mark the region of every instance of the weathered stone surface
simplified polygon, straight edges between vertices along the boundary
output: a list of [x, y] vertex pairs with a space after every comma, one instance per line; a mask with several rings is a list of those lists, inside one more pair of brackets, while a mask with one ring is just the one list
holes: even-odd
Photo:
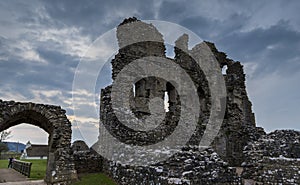
[[240, 166], [244, 159], [243, 153], [243, 149], [247, 144], [250, 141], [258, 139], [264, 132], [262, 128], [256, 127], [254, 114], [252, 111], [252, 105], [247, 95], [245, 83], [245, 75], [243, 69], [243, 67], [240, 62], [235, 62], [232, 60], [227, 58], [225, 53], [219, 52], [216, 48], [213, 43], [206, 42], [211, 49], [214, 54], [216, 58], [219, 62], [221, 67], [227, 66], [226, 74], [224, 74], [227, 90], [227, 102], [225, 115], [222, 126], [219, 133], [218, 137], [214, 140], [213, 146], [216, 150], [219, 155], [227, 161], [233, 166]]
[[49, 184], [70, 184], [72, 181], [77, 179], [77, 175], [74, 164], [70, 146], [71, 144], [71, 135], [72, 131], [70, 122], [65, 115], [66, 111], [62, 109], [59, 106], [29, 103], [25, 103], [10, 101], [4, 101], [0, 100], [0, 131], [5, 130], [13, 126], [23, 123], [28, 123], [39, 127], [46, 131], [49, 135], [48, 141], [49, 151], [47, 168], [45, 181]]
[[78, 140], [73, 142], [72, 147], [71, 147], [74, 160], [75, 168], [78, 174], [79, 173], [92, 173], [101, 172], [102, 170], [103, 164], [103, 160], [102, 156], [101, 156], [91, 148], [89, 148], [87, 144], [83, 141], [82, 140]]
[[157, 164], [145, 167], [140, 166], [136, 167], [126, 165], [122, 165], [115, 162], [105, 162], [104, 167], [109, 173], [119, 184], [126, 185], [138, 185], [159, 184], [163, 185], [178, 184], [206, 185], [207, 184], [240, 184], [241, 180], [235, 172], [235, 168], [229, 167], [227, 162], [224, 162], [213, 149], [209, 148], [201, 152], [197, 146], [187, 146], [166, 161], [158, 163]]
[[299, 175], [300, 167], [300, 132], [292, 130], [277, 130], [264, 136], [256, 141], [251, 142], [245, 147], [244, 151], [246, 158], [242, 165], [245, 168], [241, 176], [245, 179], [251, 179], [258, 183], [267, 184], [300, 184], [300, 173]]
[[88, 150], [89, 151], [74, 151], [73, 155], [74, 159], [75, 168], [78, 174], [79, 173], [92, 173], [101, 172], [103, 168], [103, 157], [96, 153], [92, 151]]
[[73, 152], [85, 151], [89, 151], [90, 150], [88, 146], [84, 141], [81, 140], [77, 140], [73, 142], [71, 148]]

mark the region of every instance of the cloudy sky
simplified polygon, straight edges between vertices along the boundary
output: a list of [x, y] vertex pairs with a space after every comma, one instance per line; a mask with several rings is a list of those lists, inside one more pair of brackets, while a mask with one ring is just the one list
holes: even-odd
[[[214, 42], [219, 50], [226, 52], [230, 58], [239, 61], [244, 65], [247, 76], [247, 88], [256, 116], [257, 125], [263, 127], [268, 131], [285, 128], [300, 130], [300, 18], [299, 14], [300, 2], [296, 0], [242, 1], [235, 0], [229, 1], [214, 0], [192, 1], [173, 0], [141, 1], [78, 1], [37, 1], [33, 0], [25, 1], [0, 1], [0, 99], [6, 100], [27, 101], [60, 105], [66, 110], [70, 121], [74, 120], [74, 110], [72, 106], [72, 84], [77, 66], [91, 44], [101, 35], [114, 28], [126, 17], [135, 16], [143, 20], [161, 20], [176, 23], [189, 29], [205, 40]], [[89, 144], [93, 143], [97, 136], [97, 119], [91, 118], [89, 110], [94, 106], [83, 102], [80, 108], [86, 110], [84, 116], [79, 117], [74, 125], [78, 125], [82, 133], [74, 126], [73, 139], [87, 139]], [[30, 140], [35, 143], [47, 143], [47, 133], [27, 125], [12, 127], [13, 136], [11, 140], [23, 142]], [[88, 92], [75, 92], [85, 97], [95, 97], [98, 95]], [[104, 78], [102, 86], [110, 80]], [[108, 67], [102, 72], [109, 74]], [[95, 92], [97, 92], [102, 85], [98, 85]]]

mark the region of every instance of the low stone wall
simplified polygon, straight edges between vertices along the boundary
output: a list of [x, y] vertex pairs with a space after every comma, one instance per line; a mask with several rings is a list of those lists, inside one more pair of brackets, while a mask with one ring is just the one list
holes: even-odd
[[101, 172], [102, 170], [103, 158], [99, 155], [91, 151], [78, 151], [73, 153], [75, 166], [77, 173], [90, 173]]

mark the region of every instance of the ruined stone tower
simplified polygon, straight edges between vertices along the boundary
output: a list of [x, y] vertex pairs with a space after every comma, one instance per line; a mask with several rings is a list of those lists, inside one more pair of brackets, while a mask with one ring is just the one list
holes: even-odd
[[[220, 74], [223, 67], [227, 66], [226, 74], [224, 75], [227, 91], [227, 100], [225, 116], [220, 132], [211, 145], [219, 155], [232, 166], [239, 166], [243, 160], [243, 148], [249, 141], [258, 137], [261, 129], [256, 128], [255, 119], [251, 107], [251, 103], [248, 98], [245, 85], [245, 76], [242, 65], [239, 63], [227, 58], [225, 53], [218, 51], [213, 43], [205, 42], [210, 48], [219, 63], [219, 69]], [[121, 141], [127, 144], [143, 145], [152, 144], [161, 140], [172, 132], [180, 115], [180, 99], [174, 86], [170, 83], [163, 79], [154, 77], [149, 77], [137, 81], [133, 86], [130, 96], [130, 103], [131, 111], [135, 114], [137, 118], [142, 119], [149, 115], [149, 102], [152, 98], [157, 97], [165, 100], [167, 95], [169, 108], [164, 120], [159, 126], [159, 128], [148, 132], [138, 131], [134, 131], [123, 125], [115, 116], [111, 106], [111, 85], [102, 90], [101, 97], [100, 118], [102, 122], [109, 131], [113, 135]], [[149, 56], [155, 56], [167, 58], [165, 55], [165, 47], [163, 37], [153, 25], [141, 22], [135, 18], [130, 18], [124, 20], [117, 29], [117, 36], [120, 48], [118, 53], [112, 61], [112, 77], [114, 81], [118, 74], [128, 64], [137, 59]], [[198, 144], [205, 129], [210, 111], [210, 94], [207, 81], [202, 71], [192, 58], [188, 54], [188, 35], [182, 35], [175, 43], [175, 56], [172, 60], [183, 68], [189, 75], [197, 88], [197, 92], [201, 103], [201, 114], [196, 131], [188, 144], [193, 146]], [[148, 34], [155, 39], [155, 41], [135, 42], [146, 35], [143, 34]], [[140, 28], [133, 33], [130, 27], [133, 22], [140, 22]], [[133, 43], [129, 45], [125, 43]], [[129, 30], [131, 34], [128, 34]]]

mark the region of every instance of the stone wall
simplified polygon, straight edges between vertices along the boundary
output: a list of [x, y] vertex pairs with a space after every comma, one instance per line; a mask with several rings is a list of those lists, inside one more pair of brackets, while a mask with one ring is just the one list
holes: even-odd
[[78, 174], [79, 173], [93, 173], [102, 172], [103, 164], [103, 160], [102, 156], [101, 156], [91, 148], [89, 148], [87, 144], [83, 141], [81, 140], [77, 140], [73, 142], [71, 147], [74, 160], [75, 168]]
[[242, 64], [227, 58], [225, 53], [218, 51], [213, 43], [206, 42], [211, 49], [215, 56], [219, 62], [221, 68], [227, 67], [226, 73], [224, 76], [226, 84], [227, 92], [227, 102], [225, 115], [222, 126], [219, 133], [218, 137], [214, 140], [213, 146], [216, 150], [219, 155], [227, 161], [233, 166], [240, 166], [244, 160], [243, 149], [249, 141], [257, 140], [261, 135], [265, 134], [262, 128], [256, 127], [255, 118], [254, 114], [252, 111], [252, 104], [249, 99], [247, 95], [245, 83], [245, 76]]
[[87, 151], [74, 151], [73, 155], [74, 157], [74, 162], [77, 173], [93, 173], [102, 172], [103, 168], [103, 159], [100, 155], [95, 152], [89, 150]]
[[88, 151], [90, 150], [87, 144], [82, 140], [77, 140], [73, 142], [71, 148], [73, 152], [84, 151]]

